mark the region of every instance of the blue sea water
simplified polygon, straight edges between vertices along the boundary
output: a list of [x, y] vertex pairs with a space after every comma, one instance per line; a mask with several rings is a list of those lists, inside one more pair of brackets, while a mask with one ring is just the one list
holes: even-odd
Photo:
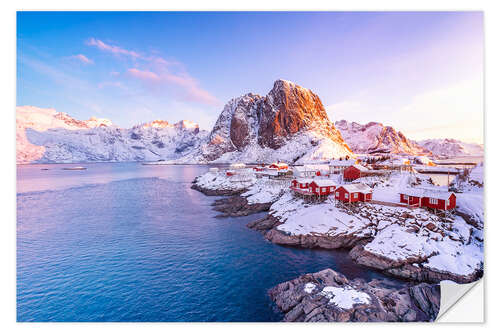
[[87, 170], [77, 171], [62, 170], [63, 165], [35, 165], [17, 166], [17, 321], [279, 321], [283, 316], [273, 305], [267, 294], [270, 288], [281, 282], [292, 279], [301, 274], [318, 271], [329, 267], [338, 270], [350, 278], [359, 277], [369, 280], [373, 278], [383, 279], [390, 285], [398, 286], [404, 283], [351, 263], [347, 252], [304, 249], [279, 246], [265, 241], [261, 234], [247, 228], [245, 224], [262, 216], [258, 214], [239, 218], [215, 218], [216, 212], [209, 206], [217, 197], [208, 197], [190, 188], [193, 178], [207, 170], [205, 166], [146, 166], [139, 163], [86, 163]]

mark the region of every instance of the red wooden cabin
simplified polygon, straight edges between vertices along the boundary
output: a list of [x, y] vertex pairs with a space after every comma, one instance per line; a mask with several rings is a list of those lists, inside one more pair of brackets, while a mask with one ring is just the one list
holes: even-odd
[[338, 187], [335, 191], [335, 198], [338, 200], [351, 203], [356, 202], [368, 202], [372, 200], [372, 194], [373, 192], [371, 188], [365, 184], [361, 183], [356, 183], [354, 184], [342, 185]]
[[311, 191], [317, 195], [324, 196], [334, 193], [337, 184], [333, 181], [328, 179], [315, 179], [308, 185], [311, 189]]
[[292, 180], [291, 185], [292, 188], [303, 189], [308, 189], [310, 185], [313, 180], [312, 179], [308, 179], [302, 178], [304, 179], [296, 179]]
[[358, 179], [363, 176], [364, 171], [365, 172], [369, 170], [368, 169], [360, 165], [355, 164], [348, 167], [344, 169], [343, 174], [344, 179], [348, 181], [350, 181]]
[[407, 204], [411, 206], [422, 207], [426, 207], [436, 209], [445, 210], [454, 209], [456, 206], [456, 196], [453, 192], [449, 192], [427, 191], [419, 189], [410, 189], [400, 193], [400, 202]]

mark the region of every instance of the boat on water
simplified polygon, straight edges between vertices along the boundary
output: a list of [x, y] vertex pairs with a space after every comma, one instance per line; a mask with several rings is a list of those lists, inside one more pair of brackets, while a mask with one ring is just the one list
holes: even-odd
[[64, 170], [84, 170], [88, 169], [85, 167], [77, 166], [75, 167], [66, 167], [62, 169]]

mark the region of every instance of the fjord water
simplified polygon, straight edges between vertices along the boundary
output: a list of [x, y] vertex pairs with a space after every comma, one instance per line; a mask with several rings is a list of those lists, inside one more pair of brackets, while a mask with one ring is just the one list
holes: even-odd
[[97, 163], [84, 165], [88, 169], [75, 171], [61, 170], [68, 165], [33, 165], [17, 166], [17, 321], [276, 321], [282, 318], [267, 295], [269, 288], [304, 273], [315, 272], [329, 267], [338, 270], [350, 278], [359, 277], [369, 280], [373, 278], [384, 279], [388, 285], [400, 286], [403, 282], [385, 277], [376, 272], [354, 265], [345, 252], [302, 249], [279, 246], [265, 241], [261, 234], [246, 228], [245, 224], [263, 214], [237, 218], [215, 218], [216, 212], [209, 206], [216, 198], [206, 196], [189, 188], [193, 179], [207, 170], [205, 166], [146, 166], [139, 163]]

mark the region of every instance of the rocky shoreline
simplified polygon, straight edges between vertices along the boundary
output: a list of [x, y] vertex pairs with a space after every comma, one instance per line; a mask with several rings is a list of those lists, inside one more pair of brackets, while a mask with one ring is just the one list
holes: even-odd
[[277, 229], [276, 227], [282, 224], [276, 217], [269, 215], [265, 217], [247, 224], [247, 227], [262, 233], [266, 239], [275, 244], [307, 248], [336, 249], [346, 249], [350, 250], [349, 255], [354, 262], [363, 266], [378, 270], [388, 275], [418, 282], [438, 283], [443, 280], [450, 280], [459, 283], [470, 283], [482, 277], [483, 271], [477, 271], [472, 274], [466, 275], [458, 275], [447, 272], [439, 272], [431, 270], [418, 264], [429, 258], [416, 258], [399, 262], [378, 256], [364, 250], [363, 246], [372, 239], [369, 237], [360, 237], [352, 234], [348, 234], [333, 236], [323, 234], [291, 235]]
[[[398, 261], [376, 255], [364, 249], [364, 245], [374, 238], [363, 234], [349, 233], [344, 233], [332, 235], [316, 233], [297, 235], [290, 234], [276, 228], [284, 223], [270, 213], [264, 217], [246, 224], [248, 228], [261, 232], [266, 240], [278, 245], [293, 246], [305, 248], [318, 248], [330, 250], [337, 249], [345, 249], [350, 250], [349, 255], [356, 264], [380, 271], [386, 275], [418, 282], [437, 283], [443, 280], [450, 280], [459, 283], [470, 283], [482, 277], [483, 270], [477, 270], [467, 275], [454, 274], [449, 272], [433, 270], [421, 264], [426, 261], [432, 256], [416, 257]], [[213, 196], [227, 196], [217, 200], [212, 204], [215, 210], [221, 213], [216, 217], [232, 217], [245, 216], [269, 210], [273, 203], [249, 203], [246, 197], [242, 196], [246, 189], [229, 190], [225, 189], [208, 189], [193, 183], [192, 188], [205, 194]], [[472, 220], [461, 214], [468, 222]]]
[[360, 279], [349, 280], [341, 274], [331, 269], [326, 269], [316, 273], [306, 274], [290, 281], [284, 282], [272, 288], [269, 292], [271, 298], [285, 315], [283, 320], [289, 322], [359, 322], [434, 321], [439, 312], [440, 304], [440, 288], [438, 284], [432, 285], [424, 283], [413, 286], [397, 289], [385, 288], [380, 280], [366, 282]]
[[[270, 297], [285, 314], [284, 321], [434, 321], [439, 311], [439, 281], [450, 280], [459, 283], [469, 283], [483, 277], [483, 264], [471, 270], [443, 268], [434, 262], [441, 260], [437, 250], [419, 251], [418, 247], [406, 248], [407, 244], [419, 244], [418, 239], [442, 243], [447, 235], [447, 243], [467, 245], [482, 235], [472, 232], [458, 233], [452, 226], [453, 220], [422, 212], [402, 211], [362, 205], [350, 207], [335, 206], [321, 211], [335, 211], [337, 223], [330, 223], [326, 220], [316, 221], [313, 216], [305, 217], [296, 214], [320, 206], [301, 203], [295, 204], [296, 199], [278, 189], [269, 190], [258, 182], [245, 188], [232, 187], [225, 182], [218, 186], [211, 185], [207, 188], [200, 186], [197, 182], [191, 187], [205, 194], [226, 197], [213, 201], [213, 209], [221, 213], [216, 217], [241, 216], [267, 211], [267, 216], [248, 223], [247, 227], [261, 233], [265, 239], [275, 244], [305, 248], [346, 249], [354, 263], [415, 284], [409, 287], [384, 287], [384, 282], [376, 280], [366, 282], [360, 279], [349, 280], [342, 275], [330, 269], [315, 273], [305, 274], [276, 286], [269, 291]], [[335, 292], [348, 295], [363, 295], [365, 301], [347, 309], [335, 305], [332, 300], [336, 299]], [[483, 229], [476, 218], [462, 212], [457, 215], [464, 220], [461, 224]], [[316, 229], [303, 229], [310, 225], [321, 226]], [[379, 243], [386, 244], [387, 248], [380, 251]], [[397, 255], [390, 254], [395, 250]]]
[[200, 186], [194, 181], [192, 187], [190, 188], [198, 191], [208, 196], [232, 196], [239, 195], [245, 192], [247, 190], [245, 189], [236, 189], [238, 190], [230, 189], [211, 189]]
[[216, 216], [217, 217], [232, 217], [245, 216], [261, 212], [268, 211], [272, 203], [260, 203], [250, 204], [246, 198], [239, 195], [229, 197], [216, 200], [212, 205], [214, 210], [223, 213]]

